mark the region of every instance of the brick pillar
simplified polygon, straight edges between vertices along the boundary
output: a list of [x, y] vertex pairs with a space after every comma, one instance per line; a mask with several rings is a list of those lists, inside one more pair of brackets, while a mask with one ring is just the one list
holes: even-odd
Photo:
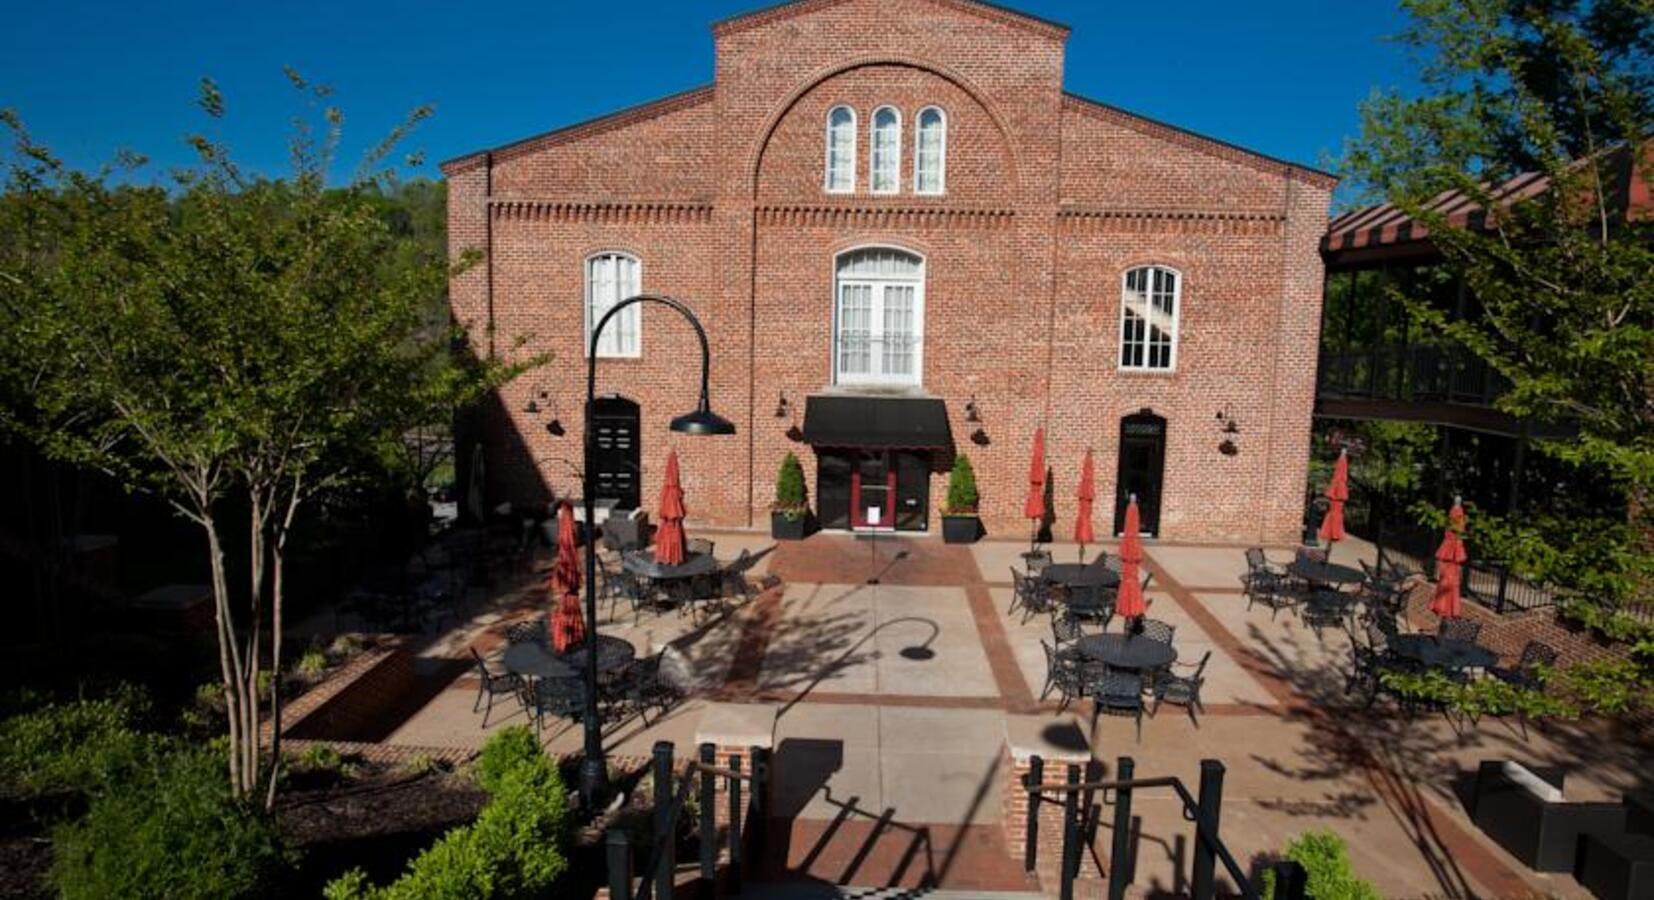
[[[1038, 756], [1043, 764], [1042, 782], [1048, 784], [1065, 782], [1069, 764], [1082, 766], [1081, 781], [1094, 780], [1101, 770], [1094, 761], [1084, 731], [1072, 716], [1007, 716], [1005, 742], [1001, 760], [1006, 772], [1002, 798], [1002, 825], [1008, 850], [1018, 861], [1025, 859], [1030, 801], [1023, 782], [1031, 771], [1033, 758]], [[1045, 892], [1054, 894], [1059, 885], [1063, 834], [1063, 807], [1060, 800], [1039, 801], [1035, 871]], [[1082, 851], [1080, 869], [1075, 883], [1077, 896], [1100, 896], [1104, 884], [1087, 851]], [[1093, 797], [1093, 804], [1101, 801], [1101, 797]]]
[[[751, 773], [753, 763], [751, 755], [752, 748], [760, 748], [770, 754], [770, 784], [774, 779], [774, 728], [778, 710], [771, 704], [712, 703], [705, 708], [696, 732], [695, 745], [688, 751], [698, 756], [700, 745], [711, 742], [715, 748], [715, 765], [721, 768], [731, 768], [731, 758], [738, 759], [742, 773]], [[727, 779], [717, 779], [716, 820], [721, 830], [728, 822]], [[766, 784], [762, 807], [769, 810], [772, 797]], [[746, 792], [751, 789], [750, 783], [743, 791], [742, 808], [748, 803]], [[762, 823], [746, 823], [745, 828], [760, 827]]]

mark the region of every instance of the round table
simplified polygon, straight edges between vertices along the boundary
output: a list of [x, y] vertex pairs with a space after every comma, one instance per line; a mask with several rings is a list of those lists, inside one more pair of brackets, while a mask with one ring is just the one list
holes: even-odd
[[686, 553], [684, 562], [677, 565], [665, 565], [654, 560], [652, 551], [641, 550], [622, 554], [622, 568], [635, 575], [655, 580], [690, 578], [715, 573], [718, 563], [710, 553]]
[[1177, 653], [1172, 645], [1134, 634], [1107, 633], [1083, 636], [1074, 643], [1076, 650], [1086, 658], [1100, 661], [1113, 668], [1142, 670], [1162, 668], [1176, 661]]
[[[535, 678], [577, 678], [583, 676], [593, 641], [589, 640], [563, 654], [554, 653], [548, 646], [535, 642], [516, 643], [508, 647], [503, 657], [503, 665], [510, 672]], [[595, 639], [599, 674], [605, 674], [623, 668], [635, 658], [635, 649], [630, 642], [614, 636], [600, 635]]]
[[1305, 562], [1295, 561], [1288, 566], [1287, 571], [1291, 575], [1313, 584], [1328, 585], [1341, 585], [1360, 581], [1365, 577], [1359, 569], [1345, 565], [1327, 562]]
[[1389, 645], [1396, 654], [1419, 662], [1427, 667], [1457, 670], [1490, 667], [1497, 663], [1497, 656], [1493, 651], [1468, 641], [1440, 639], [1432, 635], [1410, 634], [1389, 638]]
[[1038, 576], [1049, 582], [1070, 588], [1078, 588], [1117, 587], [1120, 582], [1119, 574], [1105, 567], [1076, 563], [1053, 563], [1046, 566]]

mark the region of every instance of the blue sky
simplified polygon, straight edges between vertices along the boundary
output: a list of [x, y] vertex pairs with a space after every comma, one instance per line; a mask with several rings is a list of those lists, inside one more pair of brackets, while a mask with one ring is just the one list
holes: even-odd
[[[348, 164], [418, 103], [435, 103], [437, 111], [406, 146], [426, 153], [422, 174], [436, 175], [435, 161], [575, 122], [711, 80], [712, 21], [766, 5], [766, 0], [610, 0], [604, 3], [498, 0], [474, 3], [380, 2], [211, 2], [126, 3], [55, 0], [12, 9], [0, 34], [0, 105], [17, 109], [36, 136], [76, 166], [94, 167], [125, 147], [149, 156], [158, 168], [189, 161], [182, 136], [207, 126], [192, 104], [200, 76], [214, 77], [226, 94], [231, 116], [210, 133], [230, 143], [243, 164], [271, 175], [284, 171], [287, 124], [301, 108], [281, 72], [284, 65], [334, 87], [348, 122], [344, 158]], [[1066, 89], [1282, 158], [1323, 164], [1357, 128], [1356, 105], [1375, 88], [1410, 86], [1405, 51], [1385, 39], [1404, 24], [1392, 0], [1162, 0], [1155, 2], [1011, 0], [1010, 6], [1070, 25]]]

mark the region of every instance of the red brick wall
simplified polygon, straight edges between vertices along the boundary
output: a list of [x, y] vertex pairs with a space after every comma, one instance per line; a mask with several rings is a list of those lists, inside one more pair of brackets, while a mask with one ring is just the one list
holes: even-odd
[[[642, 359], [601, 361], [599, 384], [642, 403], [644, 503], [652, 507], [666, 446], [680, 445], [691, 523], [762, 524], [781, 455], [798, 451], [814, 491], [814, 454], [786, 436], [802, 419], [805, 397], [830, 385], [834, 255], [860, 244], [899, 245], [926, 257], [924, 389], [947, 402], [956, 444], [974, 458], [989, 531], [1018, 535], [1028, 443], [1035, 427], [1047, 427], [1060, 535], [1072, 528], [1072, 485], [1085, 447], [1098, 450], [1099, 527], [1110, 526], [1119, 418], [1147, 406], [1170, 421], [1161, 533], [1169, 538], [1284, 541], [1297, 533], [1307, 452], [1321, 286], [1315, 239], [1324, 231], [1330, 179], [1061, 93], [1065, 30], [961, 0], [813, 0], [717, 26], [715, 85], [499, 150], [449, 163], [453, 248], [494, 246], [491, 263], [454, 282], [455, 314], [469, 323], [486, 319], [491, 274], [496, 347], [553, 352], [556, 362], [507, 388], [487, 416], [491, 502], [568, 494], [579, 459], [583, 260], [596, 250], [626, 250], [642, 260], [643, 288], [688, 301], [707, 324], [714, 349], [713, 404], [741, 429], [735, 437], [673, 441], [664, 423], [691, 403], [698, 352], [687, 329], [662, 309], [645, 309]], [[1167, 376], [1116, 371], [1121, 272], [1149, 261], [1173, 265], [1186, 274], [1177, 372]], [[946, 196], [921, 198], [911, 192], [914, 115], [932, 103], [948, 112]], [[841, 102], [858, 115], [857, 192], [831, 196], [822, 189], [825, 111]], [[887, 102], [903, 112], [901, 194], [868, 193], [870, 113]], [[1239, 456], [1219, 456], [1215, 413], [1223, 408], [1242, 424]], [[963, 406], [975, 395], [989, 445], [971, 444]], [[939, 476], [931, 482], [933, 524], [946, 486]], [[542, 427], [555, 414], [568, 434], [554, 439]], [[492, 235], [483, 209], [492, 165]], [[783, 391], [793, 417], [772, 415]], [[531, 397], [543, 408], [536, 417], [522, 411]]]

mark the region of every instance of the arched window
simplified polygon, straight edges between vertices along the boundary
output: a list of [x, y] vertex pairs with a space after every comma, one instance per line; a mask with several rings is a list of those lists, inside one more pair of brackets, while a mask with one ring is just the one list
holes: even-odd
[[893, 384], [916, 385], [922, 382], [923, 339], [924, 265], [922, 257], [894, 248], [865, 248], [839, 255], [836, 268], [834, 365], [835, 381], [840, 384]]
[[874, 193], [895, 193], [899, 191], [900, 151], [901, 147], [901, 123], [900, 114], [894, 107], [882, 106], [874, 111], [872, 120], [870, 189]]
[[[585, 346], [589, 353], [592, 332], [604, 315], [616, 304], [641, 292], [641, 265], [635, 257], [621, 253], [604, 253], [590, 256], [586, 261], [585, 324]], [[604, 329], [596, 351], [599, 357], [638, 357], [641, 352], [641, 304], [633, 304], [615, 316]]]
[[1124, 273], [1121, 312], [1120, 369], [1170, 371], [1175, 368], [1180, 304], [1181, 278], [1175, 270], [1159, 266], [1146, 266], [1132, 269]]
[[914, 191], [919, 194], [942, 194], [945, 188], [946, 142], [946, 114], [938, 107], [927, 107], [919, 112], [916, 123], [914, 167]]
[[855, 185], [856, 148], [856, 115], [850, 107], [841, 105], [833, 107], [828, 113], [826, 133], [826, 160], [825, 189], [830, 192], [853, 192]]

